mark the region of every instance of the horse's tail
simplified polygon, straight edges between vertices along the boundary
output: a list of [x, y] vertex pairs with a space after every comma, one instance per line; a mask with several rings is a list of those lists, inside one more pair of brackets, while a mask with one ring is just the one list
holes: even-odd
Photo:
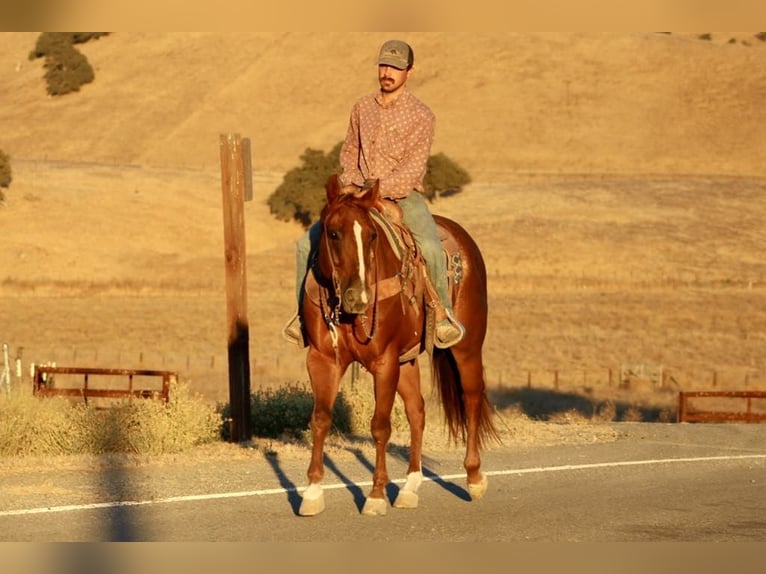
[[[434, 388], [441, 401], [450, 438], [456, 443], [460, 440], [465, 444], [468, 422], [463, 383], [452, 352], [448, 349], [441, 349], [435, 348], [431, 359]], [[479, 447], [483, 447], [490, 441], [500, 442], [500, 437], [492, 419], [492, 408], [484, 390], [484, 380], [481, 384], [480, 402], [478, 412], [477, 430]]]

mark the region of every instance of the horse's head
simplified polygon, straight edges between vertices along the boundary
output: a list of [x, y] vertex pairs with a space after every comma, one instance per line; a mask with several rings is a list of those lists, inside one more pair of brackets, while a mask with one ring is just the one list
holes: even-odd
[[326, 185], [327, 203], [321, 214], [322, 232], [322, 242], [319, 252], [319, 268], [322, 275], [332, 279], [344, 312], [351, 314], [362, 314], [372, 301], [371, 286], [374, 282], [374, 257], [378, 236], [377, 228], [368, 212], [378, 199], [379, 182], [375, 182], [373, 186], [363, 191], [355, 188], [342, 188], [337, 175], [332, 175]]

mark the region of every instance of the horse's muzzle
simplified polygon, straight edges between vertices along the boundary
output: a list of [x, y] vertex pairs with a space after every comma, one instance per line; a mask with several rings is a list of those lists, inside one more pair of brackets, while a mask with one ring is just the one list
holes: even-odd
[[364, 286], [360, 284], [349, 287], [343, 290], [342, 303], [343, 311], [350, 314], [360, 314], [364, 312], [370, 303], [371, 298], [369, 290]]

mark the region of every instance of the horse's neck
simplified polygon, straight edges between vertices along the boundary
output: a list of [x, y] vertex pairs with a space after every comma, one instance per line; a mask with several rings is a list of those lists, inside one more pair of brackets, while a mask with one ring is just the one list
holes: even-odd
[[411, 240], [409, 232], [401, 222], [392, 219], [385, 213], [380, 212], [376, 209], [371, 209], [370, 213], [374, 222], [383, 234], [391, 248], [399, 260], [403, 259], [406, 253], [411, 246]]

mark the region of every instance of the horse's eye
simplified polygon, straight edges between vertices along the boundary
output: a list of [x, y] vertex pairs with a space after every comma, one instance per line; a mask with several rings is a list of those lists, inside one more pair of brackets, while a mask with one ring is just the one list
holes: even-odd
[[330, 239], [336, 241], [340, 239], [340, 233], [336, 230], [329, 230], [328, 233]]
[[372, 242], [376, 241], [378, 237], [378, 233], [377, 232], [373, 232], [371, 235], [371, 242]]

